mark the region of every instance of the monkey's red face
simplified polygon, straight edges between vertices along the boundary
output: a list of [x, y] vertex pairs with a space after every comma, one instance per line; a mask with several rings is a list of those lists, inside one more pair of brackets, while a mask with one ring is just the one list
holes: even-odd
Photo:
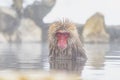
[[70, 35], [68, 32], [60, 31], [61, 30], [57, 31], [56, 35], [57, 39], [57, 46], [62, 49], [65, 49], [67, 46], [67, 41]]

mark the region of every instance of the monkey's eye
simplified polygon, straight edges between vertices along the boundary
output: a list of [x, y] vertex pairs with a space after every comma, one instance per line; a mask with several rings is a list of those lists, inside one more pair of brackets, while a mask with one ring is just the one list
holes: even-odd
[[69, 36], [69, 33], [65, 32], [66, 33], [57, 32], [56, 35], [58, 37], [62, 36], [67, 37]]
[[56, 35], [58, 37], [60, 37], [62, 34], [63, 33], [57, 32]]
[[64, 36], [67, 37], [69, 36], [69, 33], [63, 33]]

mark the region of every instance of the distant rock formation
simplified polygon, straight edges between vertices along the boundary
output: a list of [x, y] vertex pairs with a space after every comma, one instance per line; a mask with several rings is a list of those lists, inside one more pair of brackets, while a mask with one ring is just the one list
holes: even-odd
[[[0, 39], [1, 39], [3, 40], [0, 40], [0, 41], [4, 42], [4, 40], [8, 41], [9, 42], [13, 41], [12, 40], [11, 36], [12, 36], [17, 29], [18, 27], [19, 21], [17, 17], [17, 13], [12, 9], [10, 8], [0, 7], [0, 36], [1, 34]], [[5, 39], [3, 39], [4, 37]]]
[[19, 19], [16, 11], [11, 8], [0, 7], [0, 42], [40, 42], [42, 38], [41, 39], [42, 33], [42, 32], [39, 26], [37, 25], [36, 24], [34, 21], [28, 18], [23, 18]]
[[120, 42], [120, 25], [112, 25], [107, 27], [107, 32], [109, 33], [110, 37], [110, 42], [115, 42], [116, 43]]
[[19, 17], [23, 16], [22, 15], [23, 4], [23, 0], [13, 0], [12, 8], [16, 11]]
[[17, 16], [17, 15], [16, 11], [10, 8], [6, 7], [0, 7], [0, 12], [1, 12], [10, 16], [14, 18], [18, 17]]
[[14, 40], [17, 42], [40, 42], [41, 40], [41, 33], [42, 33], [40, 28], [36, 25], [34, 21], [30, 19], [25, 19], [25, 18], [21, 20], [18, 30], [17, 29], [15, 35]]
[[38, 26], [42, 26], [42, 28], [44, 24], [43, 19], [51, 10], [55, 4], [56, 2], [56, 0], [44, 0], [40, 1], [36, 1], [31, 5], [27, 6], [24, 10], [24, 14], [22, 15], [26, 18], [29, 18], [35, 21], [35, 22]]
[[82, 34], [83, 37], [85, 42], [109, 42], [109, 34], [106, 32], [105, 27], [104, 17], [101, 13], [97, 13], [95, 14], [87, 20], [87, 21], [83, 29], [83, 33]]

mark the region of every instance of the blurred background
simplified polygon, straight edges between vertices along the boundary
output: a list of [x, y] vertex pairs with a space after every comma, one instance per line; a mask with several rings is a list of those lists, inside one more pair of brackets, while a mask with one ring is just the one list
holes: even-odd
[[[120, 79], [120, 75], [116, 72], [120, 72], [120, 43], [119, 45], [120, 39], [120, 13], [119, 0], [0, 0], [0, 70], [4, 70], [8, 69], [13, 70], [42, 70], [44, 71], [57, 70], [75, 73], [79, 74], [83, 79], [88, 80], [116, 80]], [[84, 45], [85, 50], [88, 57], [88, 61], [86, 63], [77, 61], [52, 61], [50, 62], [48, 57], [49, 53], [48, 44], [48, 36], [47, 38], [48, 32], [47, 34], [48, 30], [50, 24], [55, 21], [64, 19], [65, 18], [66, 18], [76, 24], [80, 38]]]
[[[46, 41], [48, 37], [43, 35], [47, 35], [48, 25], [53, 22], [57, 20], [61, 20], [64, 18], [71, 19], [69, 20], [77, 24], [78, 30], [80, 35], [82, 36], [85, 41], [90, 42], [88, 41], [93, 42], [97, 40], [97, 42], [107, 42], [112, 41], [116, 42], [119, 41], [119, 20], [120, 22], [119, 13], [120, 13], [119, 8], [119, 1], [117, 0], [110, 0], [102, 1], [104, 0], [98, 1], [94, 0], [88, 1], [90, 0], [75, 0], [77, 1], [69, 0], [65, 0], [67, 1], [61, 0], [4, 0], [6, 1], [1, 0], [0, 3], [0, 33], [0, 42], [35, 42]], [[102, 37], [98, 39], [97, 38], [97, 37]]]

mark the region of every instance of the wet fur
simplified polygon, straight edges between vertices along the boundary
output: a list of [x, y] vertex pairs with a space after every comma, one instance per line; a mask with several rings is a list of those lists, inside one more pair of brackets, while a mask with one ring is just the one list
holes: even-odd
[[[54, 23], [50, 25], [48, 33], [49, 45], [50, 52], [49, 56], [54, 59], [85, 59], [86, 61], [86, 57], [85, 52], [82, 45], [80, 40], [79, 37], [75, 24], [74, 24], [71, 22], [67, 20], [63, 21], [59, 21], [55, 22]], [[68, 39], [67, 44], [67, 48], [63, 50], [59, 48], [58, 49], [57, 43], [57, 39], [55, 35], [57, 31], [58, 30], [64, 30], [70, 33], [70, 37]]]

